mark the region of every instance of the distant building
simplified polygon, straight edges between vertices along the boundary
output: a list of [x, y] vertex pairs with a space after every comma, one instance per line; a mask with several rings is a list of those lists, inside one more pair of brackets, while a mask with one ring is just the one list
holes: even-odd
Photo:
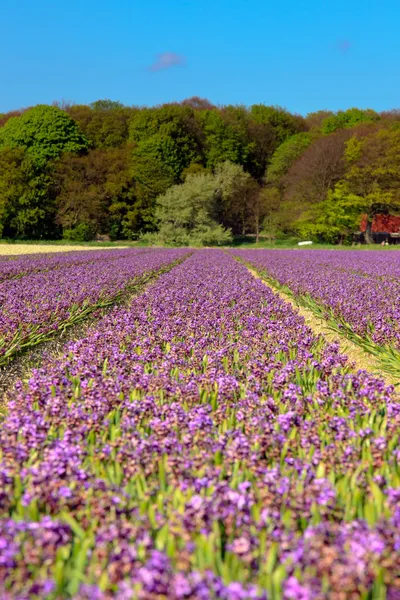
[[[375, 243], [382, 244], [383, 242], [391, 244], [400, 244], [400, 216], [386, 215], [380, 214], [382, 215], [376, 215], [372, 224], [372, 235]], [[364, 241], [364, 236], [366, 229], [367, 221], [366, 217], [361, 221], [360, 228], [359, 241]]]

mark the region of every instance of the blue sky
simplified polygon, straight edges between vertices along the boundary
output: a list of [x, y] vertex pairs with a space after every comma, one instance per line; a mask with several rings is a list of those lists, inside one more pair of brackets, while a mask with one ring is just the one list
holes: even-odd
[[66, 3], [55, 0], [12, 0], [2, 5], [0, 43], [0, 111], [57, 100], [86, 103], [102, 98], [110, 98], [131, 105], [153, 105], [198, 95], [218, 104], [253, 104], [258, 102], [283, 106], [301, 114], [324, 108], [335, 110], [355, 106], [380, 110], [400, 107], [400, 0], [189, 0], [70, 0]]

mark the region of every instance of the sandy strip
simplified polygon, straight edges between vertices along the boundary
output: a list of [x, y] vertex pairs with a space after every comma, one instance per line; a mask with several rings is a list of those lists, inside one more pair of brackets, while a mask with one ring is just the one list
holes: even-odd
[[125, 249], [129, 248], [129, 246], [81, 246], [69, 245], [25, 244], [10, 244], [0, 243], [0, 256], [13, 256], [29, 254], [46, 253], [53, 253], [73, 251], [83, 251], [102, 250]]

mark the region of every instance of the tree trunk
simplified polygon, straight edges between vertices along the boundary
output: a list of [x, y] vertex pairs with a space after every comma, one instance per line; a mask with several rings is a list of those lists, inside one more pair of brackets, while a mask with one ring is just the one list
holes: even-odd
[[241, 230], [242, 228], [242, 236], [245, 236], [246, 232], [246, 222], [244, 213], [242, 211], [241, 219], [242, 225]]
[[245, 236], [246, 230], [246, 216], [245, 207], [246, 199], [246, 195], [244, 195], [243, 199], [243, 203], [241, 212], [242, 230], [242, 236]]
[[256, 243], [258, 243], [259, 242], [260, 234], [259, 220], [258, 215], [256, 215], [255, 220], [255, 227], [256, 239]]
[[369, 216], [367, 219], [367, 221], [365, 235], [365, 240], [367, 244], [373, 244], [372, 227], [372, 220]]

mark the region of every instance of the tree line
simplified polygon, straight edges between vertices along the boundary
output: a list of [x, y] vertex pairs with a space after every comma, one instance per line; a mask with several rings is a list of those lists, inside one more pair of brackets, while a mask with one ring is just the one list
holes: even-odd
[[334, 113], [322, 110], [303, 117], [276, 106], [215, 106], [203, 99], [193, 98], [181, 102], [152, 107], [128, 107], [118, 102], [101, 100], [88, 105], [41, 105], [0, 115], [0, 236], [19, 239], [72, 239], [84, 241], [103, 235], [115, 240], [144, 238], [151, 242], [174, 244], [227, 244], [235, 236], [251, 234], [270, 238], [289, 233], [322, 241], [336, 242], [349, 240], [363, 218], [367, 221], [366, 237], [370, 239], [373, 219], [378, 214], [397, 214], [400, 210], [400, 110], [382, 113], [354, 108]]

